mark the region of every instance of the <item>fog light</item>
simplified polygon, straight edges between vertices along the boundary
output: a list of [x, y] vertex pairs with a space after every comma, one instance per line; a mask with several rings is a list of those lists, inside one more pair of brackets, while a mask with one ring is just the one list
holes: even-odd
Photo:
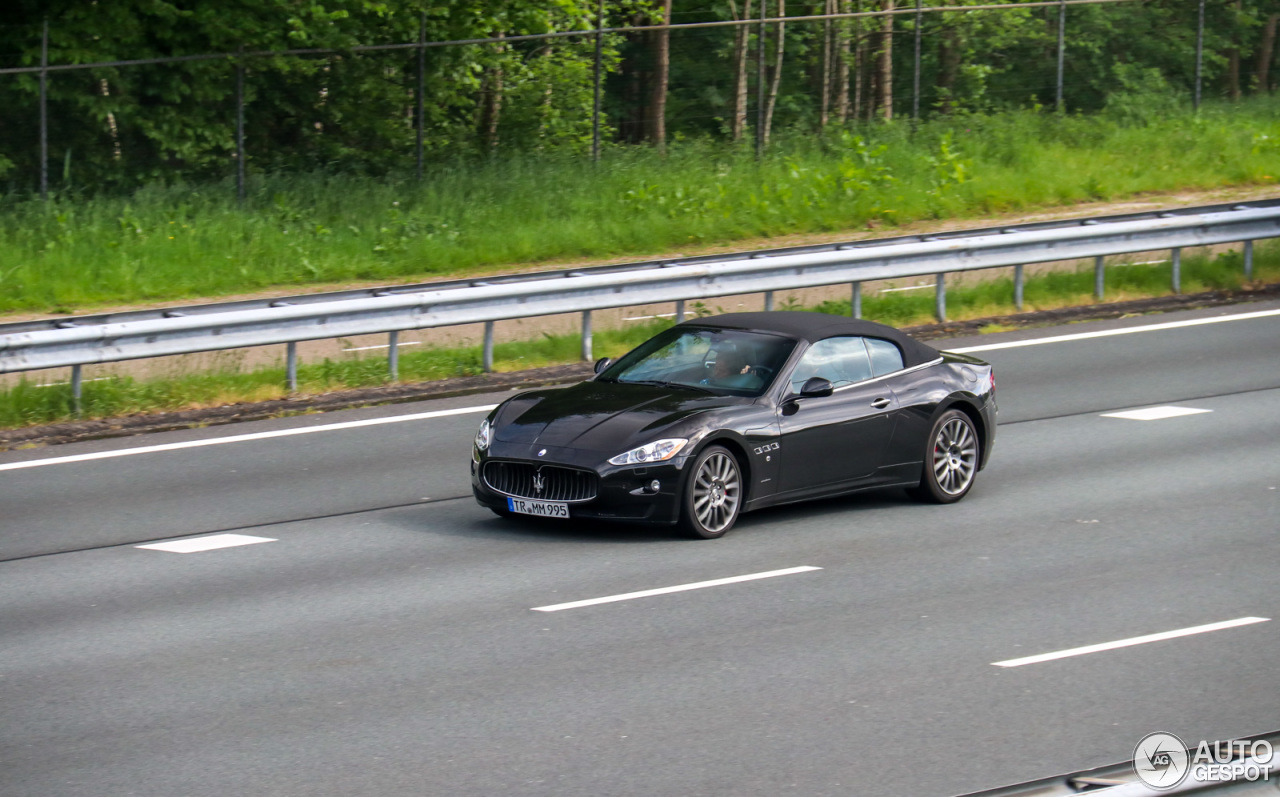
[[659, 480], [655, 480], [651, 481], [649, 485], [649, 490], [654, 493], [659, 492], [660, 488], [660, 484]]

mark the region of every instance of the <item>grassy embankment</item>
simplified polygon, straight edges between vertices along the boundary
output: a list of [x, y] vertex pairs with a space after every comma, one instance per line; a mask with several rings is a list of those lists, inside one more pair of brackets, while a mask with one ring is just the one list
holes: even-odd
[[[0, 312], [80, 312], [99, 306], [223, 296], [273, 288], [362, 281], [404, 281], [498, 270], [560, 258], [635, 255], [771, 235], [844, 230], [933, 218], [962, 219], [986, 214], [1196, 187], [1275, 184], [1280, 176], [1280, 110], [1271, 103], [1213, 107], [1135, 129], [1103, 117], [1056, 117], [1024, 112], [926, 125], [913, 137], [899, 125], [876, 128], [823, 143], [812, 137], [784, 140], [758, 165], [749, 153], [701, 142], [676, 145], [665, 159], [643, 149], [609, 153], [601, 169], [583, 163], [518, 160], [434, 170], [422, 186], [403, 180], [311, 176], [258, 179], [244, 208], [235, 206], [231, 185], [153, 187], [126, 198], [58, 199], [48, 204], [0, 200]], [[280, 368], [242, 372], [233, 354], [220, 371], [141, 382], [125, 377], [85, 384], [85, 414], [89, 417], [274, 397], [282, 393]], [[47, 422], [70, 416], [67, 391], [22, 384], [0, 395], [0, 427]], [[354, 357], [304, 365], [299, 379], [307, 392], [385, 382], [382, 359]], [[402, 379], [421, 380], [480, 371], [475, 350], [423, 350], [402, 354]], [[1091, 303], [1090, 273], [1049, 275], [1027, 280], [1027, 308]], [[577, 338], [566, 336], [496, 347], [499, 370], [576, 360]], [[960, 319], [1008, 312], [1011, 287], [1005, 279], [948, 292], [949, 315]], [[864, 315], [898, 325], [926, 322], [933, 307], [930, 295], [867, 296]], [[1108, 299], [1168, 293], [1168, 265], [1111, 269]], [[1184, 291], [1236, 286], [1241, 274], [1236, 254], [1216, 261], [1184, 261]], [[596, 352], [616, 355], [653, 332], [653, 327], [597, 332]], [[1260, 246], [1255, 279], [1275, 279], [1277, 254]], [[819, 309], [848, 312], [848, 302]]]

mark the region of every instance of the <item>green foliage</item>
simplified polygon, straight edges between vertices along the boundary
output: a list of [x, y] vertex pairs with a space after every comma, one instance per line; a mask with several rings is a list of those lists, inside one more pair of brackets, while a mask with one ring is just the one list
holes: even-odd
[[609, 148], [600, 167], [566, 153], [510, 155], [431, 168], [420, 185], [403, 172], [379, 178], [329, 173], [285, 174], [251, 179], [245, 205], [236, 204], [232, 183], [153, 184], [120, 197], [54, 198], [49, 203], [0, 196], [0, 312], [80, 312], [97, 306], [226, 296], [273, 288], [304, 290], [313, 285], [426, 280], [449, 274], [468, 274], [561, 258], [641, 256], [688, 246], [797, 232], [840, 230], [927, 218], [954, 218], [1186, 187], [1274, 183], [1280, 176], [1280, 107], [1258, 100], [1237, 105], [1206, 104], [1198, 115], [1179, 110], [1146, 127], [1132, 127], [1108, 117], [1050, 116], [1029, 111], [934, 120], [911, 133], [907, 125], [885, 125], [818, 139], [797, 133], [781, 134], [769, 156], [758, 162], [749, 151], [704, 139], [674, 143], [664, 157], [647, 148]]

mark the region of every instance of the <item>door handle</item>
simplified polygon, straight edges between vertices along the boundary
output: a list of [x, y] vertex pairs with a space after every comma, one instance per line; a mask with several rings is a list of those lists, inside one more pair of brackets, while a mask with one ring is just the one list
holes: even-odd
[[889, 406], [891, 403], [890, 399], [881, 397], [871, 402], [871, 407], [878, 409], [883, 409]]

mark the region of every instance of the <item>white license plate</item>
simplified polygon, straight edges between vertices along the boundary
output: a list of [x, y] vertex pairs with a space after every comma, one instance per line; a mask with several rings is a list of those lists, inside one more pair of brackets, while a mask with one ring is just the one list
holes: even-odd
[[508, 497], [508, 509], [513, 513], [556, 518], [570, 518], [568, 503], [562, 502], [537, 501]]

